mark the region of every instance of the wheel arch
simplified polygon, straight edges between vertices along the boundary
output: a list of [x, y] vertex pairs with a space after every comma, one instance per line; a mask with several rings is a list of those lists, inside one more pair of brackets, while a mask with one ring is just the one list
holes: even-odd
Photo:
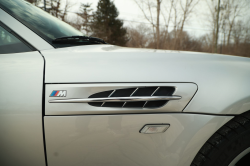
[[[250, 110], [248, 110], [241, 114], [237, 115], [226, 123], [221, 127], [214, 133], [212, 135], [204, 144], [200, 149], [194, 158], [191, 164], [191, 166], [206, 166], [206, 162], [214, 162], [211, 157], [213, 153], [218, 153], [219, 150], [224, 143], [229, 140], [228, 137], [233, 134], [239, 134], [246, 131], [250, 132]], [[244, 152], [244, 149], [239, 149], [241, 148], [240, 146], [237, 150], [241, 152], [243, 150]], [[218, 157], [215, 159], [218, 160], [222, 158]]]

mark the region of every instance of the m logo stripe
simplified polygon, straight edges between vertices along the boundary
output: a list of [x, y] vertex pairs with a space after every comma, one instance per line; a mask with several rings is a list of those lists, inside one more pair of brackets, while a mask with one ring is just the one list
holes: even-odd
[[57, 92], [58, 91], [53, 91], [50, 96], [54, 96]]
[[60, 91], [57, 91], [54, 96], [57, 96], [59, 92]]
[[65, 90], [54, 91], [56, 90], [52, 91], [51, 95], [49, 96], [52, 97], [66, 97], [67, 91]]

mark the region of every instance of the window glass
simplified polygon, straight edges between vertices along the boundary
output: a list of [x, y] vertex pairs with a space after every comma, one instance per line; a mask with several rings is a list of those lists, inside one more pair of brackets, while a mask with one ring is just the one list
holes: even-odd
[[1, 8], [21, 22], [36, 33], [55, 47], [63, 47], [67, 45], [60, 45], [52, 43], [52, 39], [53, 40], [57, 38], [69, 36], [83, 36], [83, 34], [82, 33], [71, 26], [60, 20], [54, 17], [46, 12], [35, 6], [25, 1], [21, 0], [3, 0], [5, 1], [0, 1], [0, 8]]
[[6, 30], [0, 25], [0, 54], [16, 53], [23, 52], [27, 52], [32, 51], [31, 48], [30, 48], [14, 36]]

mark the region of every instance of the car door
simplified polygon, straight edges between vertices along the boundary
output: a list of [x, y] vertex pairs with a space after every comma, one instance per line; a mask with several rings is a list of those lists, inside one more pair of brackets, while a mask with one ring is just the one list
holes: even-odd
[[[43, 81], [44, 61], [41, 55], [34, 47], [29, 44], [22, 38], [14, 32], [2, 22], [0, 20], [0, 134], [0, 165], [8, 166], [23, 165], [29, 165], [44, 166], [45, 164], [44, 148], [43, 143], [42, 108]], [[0, 15], [3, 16], [1, 10]]]

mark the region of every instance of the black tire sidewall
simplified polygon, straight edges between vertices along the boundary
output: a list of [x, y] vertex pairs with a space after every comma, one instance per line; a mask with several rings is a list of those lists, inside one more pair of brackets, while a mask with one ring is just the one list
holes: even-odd
[[245, 150], [250, 147], [250, 129], [248, 129], [243, 132], [239, 134], [235, 133], [235, 135], [228, 138], [227, 138], [225, 142], [221, 144], [221, 146], [219, 150], [217, 148], [215, 151], [210, 157], [215, 159], [215, 161], [208, 165], [219, 166], [227, 166], [241, 153]]

